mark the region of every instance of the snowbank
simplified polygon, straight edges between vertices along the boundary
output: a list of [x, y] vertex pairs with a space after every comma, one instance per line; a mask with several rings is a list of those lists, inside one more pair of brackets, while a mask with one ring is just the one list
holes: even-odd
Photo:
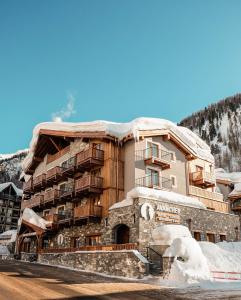
[[199, 244], [201, 248], [203, 253], [207, 259], [208, 265], [210, 270], [213, 271], [234, 272], [238, 272], [241, 273], [241, 242], [224, 242], [215, 244], [208, 242], [199, 242]]
[[0, 245], [0, 255], [9, 255], [10, 253], [7, 247], [8, 246]]
[[23, 220], [24, 220], [32, 224], [45, 230], [47, 225], [51, 223], [52, 222], [47, 221], [36, 214], [33, 210], [29, 208], [25, 208], [23, 212], [22, 216], [19, 220], [19, 226], [21, 225], [22, 221]]
[[155, 245], [166, 245], [170, 246], [172, 243], [176, 238], [189, 237], [189, 238], [192, 237], [190, 232], [188, 228], [186, 226], [180, 225], [171, 224], [169, 225], [161, 225], [155, 228], [152, 232], [152, 244]]
[[[0, 235], [0, 243], [3, 244], [1, 243], [7, 244], [12, 243], [16, 241], [17, 231], [18, 230], [10, 230], [6, 231], [1, 234]], [[1, 239], [2, 237], [3, 241], [2, 243]], [[8, 239], [4, 239], [6, 238], [8, 237]]]
[[[127, 193], [127, 199], [132, 199], [140, 197], [147, 198], [151, 198], [155, 200], [161, 200], [159, 201], [169, 202], [177, 204], [180, 204], [193, 207], [199, 208], [206, 209], [206, 208], [198, 199], [173, 192], [168, 191], [142, 187], [138, 187], [133, 189]], [[122, 202], [127, 203], [131, 203], [124, 200], [119, 203], [120, 206]], [[113, 209], [115, 204], [109, 209]]]
[[177, 125], [167, 120], [155, 118], [137, 118], [130, 122], [126, 123], [119, 123], [104, 121], [99, 121], [75, 123], [61, 123], [53, 122], [41, 123], [36, 126], [33, 131], [33, 136], [30, 145], [30, 150], [28, 155], [25, 159], [23, 163], [23, 168], [25, 171], [31, 163], [38, 140], [40, 131], [41, 130], [45, 129], [57, 131], [76, 132], [103, 132], [107, 135], [113, 136], [120, 140], [132, 134], [135, 139], [139, 139], [139, 131], [150, 130], [163, 130], [163, 134], [167, 132], [167, 131], [173, 134], [178, 138], [183, 141], [194, 155], [209, 161], [213, 163], [214, 159], [211, 153], [210, 148], [204, 141], [191, 131], [188, 129]]
[[206, 257], [204, 255], [197, 241], [191, 237], [182, 237], [174, 240], [170, 247], [166, 250], [163, 256], [166, 257], [174, 257], [174, 261], [171, 267], [170, 273], [167, 280], [177, 281], [180, 283], [194, 283], [206, 280], [211, 280], [211, 275]]

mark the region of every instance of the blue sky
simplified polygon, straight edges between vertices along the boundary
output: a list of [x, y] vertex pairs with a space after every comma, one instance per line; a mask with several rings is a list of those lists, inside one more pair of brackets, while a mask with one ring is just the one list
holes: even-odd
[[176, 122], [213, 102], [241, 91], [241, 1], [203, 0], [156, 0], [146, 1], [138, 0], [77, 0], [63, 1], [59, 0], [27, 1], [0, 0], [0, 134], [1, 138], [0, 153], [14, 152], [19, 149], [28, 147], [34, 125], [40, 122], [49, 121], [55, 116], [64, 116], [67, 102], [70, 101], [69, 111], [64, 119], [72, 122], [102, 119], [117, 121], [127, 121], [140, 116], [159, 117], [169, 119]]

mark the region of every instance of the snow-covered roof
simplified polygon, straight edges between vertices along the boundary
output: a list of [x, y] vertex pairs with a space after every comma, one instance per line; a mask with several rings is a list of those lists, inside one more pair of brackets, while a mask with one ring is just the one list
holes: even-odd
[[36, 214], [33, 210], [29, 208], [25, 208], [21, 217], [19, 220], [18, 225], [20, 226], [23, 220], [40, 228], [45, 230], [47, 225], [51, 223], [52, 222], [47, 221]]
[[3, 239], [4, 239], [8, 237], [7, 243], [11, 243], [16, 241], [17, 230], [10, 230], [6, 231], [1, 234], [0, 235], [0, 240]]
[[6, 154], [0, 154], [0, 160], [10, 159], [17, 155], [24, 153], [26, 153], [30, 150], [26, 149], [22, 149], [24, 150], [19, 150], [14, 153]]
[[106, 121], [99, 121], [75, 123], [65, 123], [51, 122], [41, 123], [36, 126], [33, 131], [33, 136], [30, 145], [30, 150], [28, 155], [23, 162], [23, 169], [26, 170], [31, 164], [38, 141], [41, 130], [45, 130], [69, 132], [79, 133], [84, 132], [104, 132], [107, 136], [111, 136], [121, 141], [126, 137], [132, 135], [135, 140], [139, 138], [140, 131], [155, 130], [163, 131], [163, 134], [167, 132], [171, 133], [181, 140], [195, 156], [213, 162], [214, 160], [209, 147], [205, 142], [194, 133], [185, 127], [178, 126], [172, 122], [167, 120], [156, 118], [138, 118], [126, 123], [118, 123]]
[[227, 172], [223, 169], [221, 168], [219, 168], [215, 170], [216, 179], [219, 180], [229, 181], [231, 183], [236, 183], [241, 182], [241, 172]]
[[7, 188], [10, 186], [12, 186], [12, 187], [16, 193], [17, 196], [21, 197], [23, 193], [21, 189], [17, 188], [15, 184], [12, 182], [7, 182], [5, 183], [1, 183], [0, 186], [0, 192], [2, 192]]
[[133, 189], [127, 193], [127, 198], [124, 200], [120, 202], [116, 203], [109, 208], [110, 210], [118, 208], [127, 206], [132, 205], [133, 201], [132, 199], [141, 197], [146, 198], [150, 198], [156, 200], [173, 203], [175, 204], [179, 204], [187, 206], [199, 208], [206, 209], [205, 205], [195, 198], [183, 195], [173, 192], [162, 190], [155, 189], [151, 188], [142, 187], [138, 187]]

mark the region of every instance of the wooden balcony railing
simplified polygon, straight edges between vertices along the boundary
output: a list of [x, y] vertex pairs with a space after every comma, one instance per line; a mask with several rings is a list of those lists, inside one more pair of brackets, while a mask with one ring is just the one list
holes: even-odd
[[55, 154], [51, 155], [52, 154], [48, 154], [47, 159], [47, 164], [48, 164], [58, 159], [69, 152], [70, 150], [70, 146], [68, 146], [66, 147]]
[[163, 177], [154, 175], [147, 175], [147, 176], [136, 179], [136, 184], [135, 182], [136, 187], [146, 187], [151, 188], [164, 189], [171, 190], [172, 188], [172, 182], [170, 179]]
[[73, 218], [73, 210], [67, 210], [63, 211], [61, 213], [51, 214], [44, 216], [44, 219], [48, 221], [56, 224], [63, 223], [71, 221]]
[[138, 249], [138, 247], [137, 243], [128, 243], [124, 244], [111, 244], [105, 245], [83, 246], [76, 248], [49, 248], [41, 249], [40, 248], [39, 253], [60, 253], [67, 252], [86, 251], [112, 251], [129, 250], [133, 250]]
[[91, 217], [101, 217], [102, 215], [102, 206], [99, 206], [88, 203], [88, 204], [82, 206], [76, 207], [74, 209], [74, 217], [75, 219], [79, 219]]
[[206, 189], [199, 188], [195, 186], [190, 185], [189, 188], [189, 194], [195, 196], [209, 199], [217, 201], [223, 201], [223, 194], [206, 190]]
[[38, 195], [34, 195], [30, 198], [32, 199], [22, 201], [21, 206], [22, 211], [25, 208], [31, 208], [35, 207], [40, 206], [43, 200], [43, 195], [41, 194], [36, 194]]
[[76, 161], [76, 157], [72, 157], [62, 163], [61, 167], [62, 175], [65, 176], [69, 176], [73, 175], [74, 171], [75, 171]]
[[60, 199], [59, 198], [59, 190], [55, 189], [48, 189], [50, 190], [46, 190], [44, 193], [43, 203], [54, 202], [54, 200]]
[[44, 187], [46, 182], [46, 174], [43, 174], [39, 175], [33, 179], [33, 188], [36, 189]]
[[87, 175], [75, 181], [75, 190], [76, 194], [85, 193], [100, 193], [102, 192], [103, 184], [103, 178], [101, 177], [96, 176], [92, 175]]
[[26, 194], [30, 194], [33, 190], [33, 184], [32, 177], [26, 182], [24, 182], [23, 187], [23, 193]]
[[58, 166], [52, 168], [47, 171], [46, 180], [47, 183], [57, 182], [60, 178], [61, 180], [62, 175], [61, 168]]
[[215, 186], [215, 176], [213, 174], [206, 172], [202, 171], [198, 171], [191, 173], [190, 178], [191, 176], [191, 181], [196, 185], [202, 186], [209, 187]]
[[97, 165], [102, 166], [104, 163], [104, 151], [99, 149], [96, 149], [95, 147], [91, 147], [86, 150], [79, 152], [76, 156], [76, 166], [78, 169], [82, 169], [85, 170]]
[[173, 153], [154, 147], [149, 147], [143, 150], [137, 150], [135, 154], [136, 160], [144, 160], [146, 164], [153, 165], [157, 165], [161, 167], [162, 169], [166, 169], [170, 168], [170, 166], [172, 158]]

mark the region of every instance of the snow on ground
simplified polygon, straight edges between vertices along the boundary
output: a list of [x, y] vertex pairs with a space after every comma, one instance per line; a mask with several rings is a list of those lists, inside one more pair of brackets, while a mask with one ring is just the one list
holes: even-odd
[[32, 224], [45, 230], [47, 225], [51, 223], [47, 221], [36, 214], [33, 210], [29, 208], [25, 208], [23, 212], [22, 216], [19, 220], [19, 225], [21, 225], [22, 221], [23, 220], [24, 220]]
[[79, 123], [64, 123], [51, 122], [41, 123], [36, 126], [33, 131], [33, 136], [30, 145], [30, 150], [28, 155], [25, 159], [23, 163], [23, 169], [26, 170], [32, 160], [34, 151], [38, 141], [40, 129], [45, 129], [58, 131], [77, 132], [103, 132], [108, 135], [113, 136], [120, 140], [124, 138], [129, 135], [133, 135], [135, 139], [139, 139], [139, 131], [150, 130], [163, 130], [163, 133], [168, 131], [172, 133], [185, 143], [190, 150], [196, 155], [201, 158], [205, 159], [211, 162], [215, 161], [212, 154], [211, 155], [210, 147], [198, 136], [188, 129], [177, 125], [167, 120], [155, 118], [138, 118], [126, 123], [119, 123], [104, 121], [83, 122]]
[[153, 189], [153, 188], [138, 187], [133, 189], [127, 193], [127, 197], [126, 199], [111, 206], [109, 209], [113, 209], [131, 205], [133, 204], [133, 200], [132, 199], [140, 197], [153, 199], [162, 201], [167, 202], [184, 205], [192, 207], [198, 207], [196, 208], [206, 209], [206, 208], [198, 199], [173, 192], [162, 190]]
[[161, 225], [156, 227], [152, 232], [152, 244], [155, 245], [168, 245], [170, 246], [176, 238], [185, 237], [191, 238], [192, 237], [190, 232], [188, 228], [186, 226], [180, 225], [171, 224], [169, 225]]
[[1, 243], [1, 238], [9, 237], [9, 239], [5, 240], [4, 241], [5, 244], [12, 243], [16, 241], [17, 230], [9, 230], [7, 231], [6, 231], [1, 234], [0, 235], [0, 241]]

